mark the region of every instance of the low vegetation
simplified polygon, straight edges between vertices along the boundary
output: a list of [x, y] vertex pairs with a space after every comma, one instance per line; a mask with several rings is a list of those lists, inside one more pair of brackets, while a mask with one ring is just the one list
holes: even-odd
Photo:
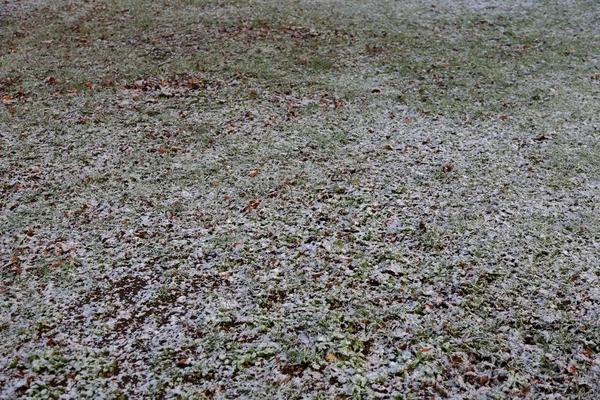
[[0, 211], [0, 399], [249, 398], [253, 399], [414, 398], [598, 398], [600, 394], [600, 120], [600, 34], [595, 1], [312, 1], [236, 0], [108, 1], [22, 0], [0, 5]]

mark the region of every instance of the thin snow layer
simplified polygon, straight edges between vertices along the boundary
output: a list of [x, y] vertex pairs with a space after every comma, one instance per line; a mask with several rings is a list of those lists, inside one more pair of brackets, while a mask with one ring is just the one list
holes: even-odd
[[161, 4], [133, 1], [75, 4], [55, 0], [15, 3], [0, 24], [0, 89], [3, 105], [0, 115], [0, 275], [0, 398], [258, 398], [597, 398], [600, 394], [600, 235], [599, 38], [595, 2], [293, 2], [176, 2]]

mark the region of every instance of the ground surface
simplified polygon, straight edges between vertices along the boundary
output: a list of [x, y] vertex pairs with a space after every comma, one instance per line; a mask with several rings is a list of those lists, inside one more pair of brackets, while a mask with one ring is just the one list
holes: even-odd
[[30, 1], [8, 1], [0, 6], [0, 164], [0, 398], [250, 398], [599, 398], [600, 394], [600, 8], [596, 1], [208, 1]]

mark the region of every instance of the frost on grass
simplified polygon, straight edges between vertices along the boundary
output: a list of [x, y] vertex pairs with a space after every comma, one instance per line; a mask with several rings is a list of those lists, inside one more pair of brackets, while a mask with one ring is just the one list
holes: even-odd
[[599, 244], [600, 156], [597, 109], [599, 94], [597, 8], [590, 2], [373, 2], [177, 1], [161, 4], [129, 0], [76, 4], [56, 0], [18, 2], [2, 9], [0, 62], [0, 169], [2, 178], [0, 234], [0, 398], [597, 398], [600, 394], [600, 323]]

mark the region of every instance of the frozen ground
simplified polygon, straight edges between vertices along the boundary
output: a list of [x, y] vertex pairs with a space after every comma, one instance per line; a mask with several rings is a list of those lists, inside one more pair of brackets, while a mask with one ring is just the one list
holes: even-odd
[[0, 9], [0, 268], [0, 398], [122, 399], [157, 398], [205, 399], [486, 398], [597, 399], [600, 393], [600, 7], [596, 1], [281, 1], [125, 0], [105, 1], [23, 0], [4, 3]]

